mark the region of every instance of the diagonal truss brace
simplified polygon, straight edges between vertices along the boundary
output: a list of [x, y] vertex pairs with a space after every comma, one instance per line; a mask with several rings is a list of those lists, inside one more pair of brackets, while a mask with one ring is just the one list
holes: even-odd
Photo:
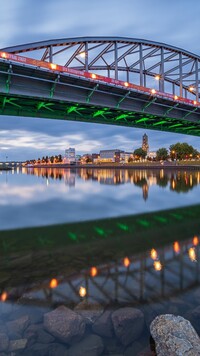
[[179, 106], [179, 103], [177, 103], [177, 104], [171, 107], [165, 112], [164, 116], [167, 116], [172, 110], [178, 106]]
[[128, 97], [131, 92], [132, 91], [128, 91], [118, 102], [116, 106], [116, 108], [119, 108], [120, 104], [124, 101], [126, 97]]
[[97, 89], [98, 89], [99, 85], [100, 84], [97, 84], [90, 93], [87, 97], [86, 100], [87, 103], [89, 103], [92, 96]]
[[10, 63], [9, 68], [7, 74], [8, 72], [8, 76], [6, 82], [6, 93], [8, 94], [10, 90], [11, 79], [12, 71], [13, 73], [12, 69], [12, 65]]
[[50, 98], [52, 98], [53, 97], [56, 85], [59, 81], [60, 77], [60, 75], [59, 73], [53, 84], [50, 91]]
[[187, 113], [187, 114], [184, 115], [183, 118], [184, 119], [196, 111], [198, 108], [197, 107], [195, 108]]
[[150, 101], [143, 107], [142, 112], [146, 111], [144, 110], [146, 109], [158, 99], [156, 97], [154, 98]]

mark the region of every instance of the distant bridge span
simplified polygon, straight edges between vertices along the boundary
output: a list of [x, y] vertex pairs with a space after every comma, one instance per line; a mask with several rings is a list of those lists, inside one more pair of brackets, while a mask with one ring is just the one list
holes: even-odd
[[111, 124], [138, 127], [200, 136], [200, 57], [187, 51], [161, 43], [145, 40], [116, 37], [80, 37], [78, 38], [51, 40], [4, 48], [0, 50], [0, 115], [28, 116]]

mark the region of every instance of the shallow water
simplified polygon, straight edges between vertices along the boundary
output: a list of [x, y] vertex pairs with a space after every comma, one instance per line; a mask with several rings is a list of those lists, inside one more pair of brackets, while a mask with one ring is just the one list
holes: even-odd
[[[181, 315], [190, 320], [200, 334], [199, 314], [200, 298], [199, 266], [200, 216], [199, 171], [184, 172], [133, 170], [54, 170], [38, 169], [0, 175], [2, 189], [0, 201], [1, 217], [0, 250], [0, 335], [0, 348], [3, 339], [5, 354], [28, 355], [147, 355], [154, 354], [149, 331], [149, 325], [156, 315], [167, 313]], [[59, 306], [64, 306], [61, 312], [65, 324], [74, 318], [74, 327], [69, 323], [69, 330], [75, 330], [76, 337], [68, 336], [65, 340], [48, 326], [47, 318], [54, 318], [57, 326], [59, 320], [48, 312], [55, 310], [59, 315]], [[126, 323], [116, 318], [126, 316]], [[29, 227], [18, 231], [18, 227]], [[79, 332], [84, 326], [84, 333]], [[80, 328], [79, 314], [82, 323]]]

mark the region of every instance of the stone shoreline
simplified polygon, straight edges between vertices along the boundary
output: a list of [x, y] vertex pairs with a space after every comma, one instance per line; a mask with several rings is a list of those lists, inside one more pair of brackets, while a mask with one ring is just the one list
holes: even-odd
[[[132, 305], [122, 306], [118, 305], [114, 308], [104, 307], [99, 303], [83, 300], [73, 307], [69, 308], [62, 304], [51, 309], [37, 306], [31, 306], [31, 298], [29, 305], [23, 303], [23, 296], [16, 304], [6, 303], [0, 303], [0, 356], [7, 356], [21, 355], [30, 356], [107, 356], [166, 356], [170, 354], [177, 355], [199, 355], [199, 338], [196, 332], [200, 334], [200, 287], [194, 293], [194, 305], [180, 298], [173, 298], [169, 301], [159, 303], [136, 306]], [[180, 312], [187, 320], [179, 317]], [[196, 331], [192, 327], [188, 320], [191, 322]], [[154, 339], [156, 344], [156, 352], [155, 348]], [[190, 351], [188, 353], [182, 350]]]

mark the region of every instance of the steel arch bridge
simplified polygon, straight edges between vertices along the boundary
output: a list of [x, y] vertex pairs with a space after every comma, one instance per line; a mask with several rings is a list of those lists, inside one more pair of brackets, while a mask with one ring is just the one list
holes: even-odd
[[7, 115], [28, 116], [101, 123], [138, 127], [200, 136], [200, 57], [182, 49], [161, 43], [138, 39], [115, 37], [81, 37], [45, 41], [4, 48], [0, 50], [0, 115]]

